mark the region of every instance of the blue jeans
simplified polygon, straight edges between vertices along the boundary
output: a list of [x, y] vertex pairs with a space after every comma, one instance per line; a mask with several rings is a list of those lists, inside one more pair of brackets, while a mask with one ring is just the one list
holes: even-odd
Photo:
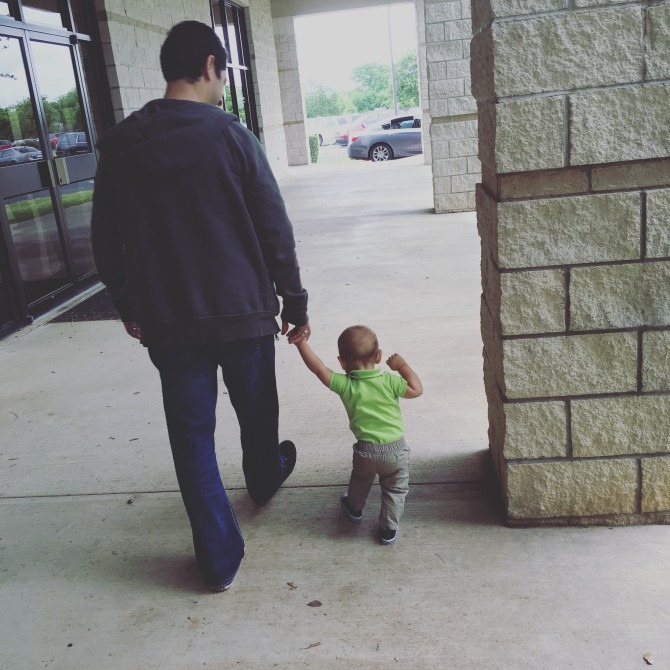
[[249, 495], [258, 504], [265, 504], [281, 485], [280, 463], [278, 445], [278, 401], [276, 385], [274, 335], [262, 337], [226, 343], [181, 347], [149, 349], [150, 358], [160, 373], [167, 426], [179, 486], [192, 529], [196, 557], [207, 583], [218, 586], [232, 581], [244, 555], [244, 542], [236, 517], [223, 485], [216, 458], [214, 437], [216, 421], [217, 375], [219, 366], [239, 422], [243, 455], [243, 470]]

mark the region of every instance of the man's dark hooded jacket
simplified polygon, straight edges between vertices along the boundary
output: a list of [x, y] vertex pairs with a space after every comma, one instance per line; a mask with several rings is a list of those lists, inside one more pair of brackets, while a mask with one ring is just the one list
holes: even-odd
[[100, 279], [107, 286], [122, 320], [139, 322], [143, 333], [142, 342], [148, 346], [176, 346], [243, 339], [277, 333], [278, 295], [283, 299], [282, 319], [297, 326], [307, 322], [307, 294], [301, 284], [292, 228], [279, 189], [260, 143], [235, 117], [207, 103], [164, 99], [152, 101], [106, 133], [98, 144], [100, 159], [94, 194], [92, 225], [93, 249]]

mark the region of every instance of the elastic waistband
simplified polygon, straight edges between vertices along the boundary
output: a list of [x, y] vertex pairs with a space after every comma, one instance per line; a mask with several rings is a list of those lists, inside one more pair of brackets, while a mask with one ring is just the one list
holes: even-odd
[[354, 450], [360, 453], [374, 453], [379, 454], [400, 451], [408, 447], [404, 437], [399, 438], [401, 439], [389, 443], [379, 444], [363, 441], [359, 441], [354, 444]]

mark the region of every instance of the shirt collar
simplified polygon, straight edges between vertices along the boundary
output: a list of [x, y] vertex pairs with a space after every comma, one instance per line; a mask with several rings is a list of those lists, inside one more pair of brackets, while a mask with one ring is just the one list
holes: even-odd
[[360, 379], [377, 377], [382, 375], [382, 370], [374, 368], [376, 369], [364, 370], [351, 370], [347, 375], [355, 379]]

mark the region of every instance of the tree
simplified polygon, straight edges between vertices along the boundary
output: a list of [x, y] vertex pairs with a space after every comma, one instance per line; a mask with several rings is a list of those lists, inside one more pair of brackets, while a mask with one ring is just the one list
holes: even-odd
[[353, 69], [351, 77], [357, 86], [353, 93], [352, 98], [358, 112], [370, 111], [380, 107], [391, 108], [392, 98], [390, 66], [377, 63], [370, 63], [358, 66]]
[[313, 118], [325, 116], [332, 116], [342, 114], [344, 110], [344, 105], [338, 94], [332, 90], [314, 82], [309, 82], [308, 86], [308, 90], [305, 97], [305, 105], [307, 118]]
[[416, 51], [411, 51], [400, 58], [396, 64], [396, 90], [398, 105], [404, 108], [419, 106], [419, 97], [418, 74], [417, 55]]

